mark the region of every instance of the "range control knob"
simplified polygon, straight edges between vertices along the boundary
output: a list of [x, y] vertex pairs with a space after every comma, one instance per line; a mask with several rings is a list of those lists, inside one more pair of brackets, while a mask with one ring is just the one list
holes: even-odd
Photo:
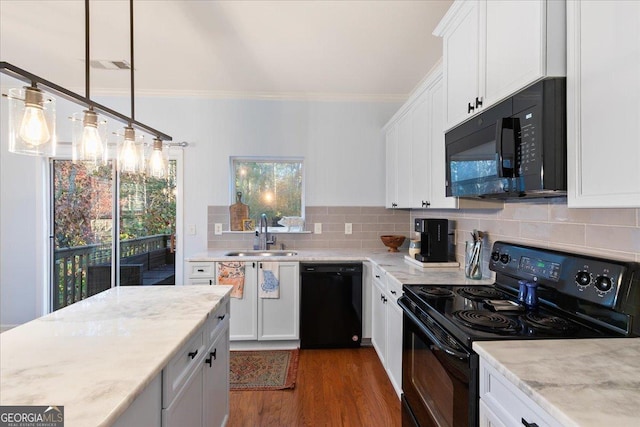
[[500, 257], [500, 255], [499, 251], [493, 251], [491, 255], [491, 259], [495, 262], [499, 261]]
[[606, 276], [598, 276], [595, 281], [595, 286], [598, 291], [604, 293], [609, 292], [612, 288], [613, 287], [613, 283], [611, 278]]
[[592, 278], [590, 273], [586, 271], [579, 271], [576, 275], [575, 280], [576, 284], [581, 287], [585, 287], [591, 284], [591, 282]]
[[508, 254], [505, 253], [500, 255], [500, 262], [504, 264], [508, 264], [511, 258], [510, 257]]

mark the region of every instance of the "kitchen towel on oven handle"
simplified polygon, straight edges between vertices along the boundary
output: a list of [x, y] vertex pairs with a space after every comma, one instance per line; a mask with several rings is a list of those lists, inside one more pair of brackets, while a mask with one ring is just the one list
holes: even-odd
[[259, 262], [259, 298], [271, 298], [276, 299], [280, 297], [279, 268], [279, 262]]

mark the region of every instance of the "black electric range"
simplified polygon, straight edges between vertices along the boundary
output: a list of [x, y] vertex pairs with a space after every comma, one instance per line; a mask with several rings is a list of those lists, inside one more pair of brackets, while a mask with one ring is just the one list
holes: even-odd
[[472, 349], [473, 341], [499, 340], [568, 339], [629, 337], [640, 336], [640, 264], [502, 242], [495, 242], [488, 267], [497, 274], [495, 284], [487, 286], [467, 285], [403, 285], [404, 294], [398, 301], [403, 311], [403, 426], [445, 425], [454, 426], [475, 426], [478, 422], [478, 357]]

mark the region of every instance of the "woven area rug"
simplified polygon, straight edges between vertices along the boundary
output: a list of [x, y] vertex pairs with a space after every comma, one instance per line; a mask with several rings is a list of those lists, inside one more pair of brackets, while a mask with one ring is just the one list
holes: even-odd
[[297, 373], [299, 349], [291, 350], [247, 351], [230, 351], [230, 390], [277, 390], [294, 388]]

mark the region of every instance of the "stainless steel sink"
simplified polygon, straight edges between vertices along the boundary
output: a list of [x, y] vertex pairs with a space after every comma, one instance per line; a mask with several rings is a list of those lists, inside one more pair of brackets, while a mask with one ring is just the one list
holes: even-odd
[[252, 257], [250, 256], [261, 257], [265, 257], [288, 256], [292, 256], [297, 255], [297, 252], [291, 251], [234, 251], [232, 252], [227, 252], [224, 256], [230, 256], [241, 257], [245, 256]]

